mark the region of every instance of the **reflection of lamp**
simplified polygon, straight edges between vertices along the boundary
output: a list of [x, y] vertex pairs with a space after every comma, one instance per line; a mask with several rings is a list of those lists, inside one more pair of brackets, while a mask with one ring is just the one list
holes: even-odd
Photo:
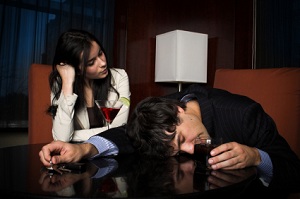
[[156, 49], [155, 72], [155, 82], [177, 82], [178, 84], [179, 91], [181, 91], [182, 83], [207, 83], [207, 57], [208, 35], [206, 34], [184, 31], [180, 30], [176, 30], [156, 36]]

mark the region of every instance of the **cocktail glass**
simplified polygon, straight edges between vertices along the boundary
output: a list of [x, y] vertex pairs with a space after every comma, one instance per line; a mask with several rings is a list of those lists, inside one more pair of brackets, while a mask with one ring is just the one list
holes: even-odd
[[95, 100], [95, 102], [101, 112], [105, 118], [109, 129], [109, 126], [113, 121], [123, 105], [123, 103], [121, 101], [117, 100]]

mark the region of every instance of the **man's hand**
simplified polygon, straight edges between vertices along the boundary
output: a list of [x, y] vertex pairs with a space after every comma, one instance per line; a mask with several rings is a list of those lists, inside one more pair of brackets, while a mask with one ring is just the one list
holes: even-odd
[[261, 162], [261, 158], [258, 149], [237, 143], [238, 142], [230, 142], [221, 145], [213, 149], [210, 153], [212, 157], [208, 161], [211, 166], [213, 170], [222, 169], [238, 169], [245, 168], [251, 166], [257, 166]]
[[60, 141], [54, 141], [46, 145], [44, 145], [39, 153], [40, 159], [43, 164], [48, 167], [50, 166], [50, 160], [51, 160], [53, 164], [65, 163], [78, 162], [82, 159], [91, 157], [97, 153], [98, 152], [96, 148], [91, 144], [88, 143], [74, 144], [69, 143]]

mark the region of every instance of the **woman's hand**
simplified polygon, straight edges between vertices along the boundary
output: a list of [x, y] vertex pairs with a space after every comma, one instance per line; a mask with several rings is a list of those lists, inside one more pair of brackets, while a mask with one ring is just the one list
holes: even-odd
[[212, 157], [208, 161], [211, 166], [213, 170], [221, 169], [239, 169], [251, 166], [256, 166], [260, 164], [261, 160], [260, 153], [259, 155], [258, 149], [237, 143], [238, 142], [230, 142], [221, 145], [213, 149], [210, 153]]
[[73, 66], [67, 64], [61, 63], [58, 65], [56, 65], [56, 67], [62, 79], [62, 88], [63, 92], [65, 95], [69, 95], [73, 94], [73, 84], [75, 80], [75, 70]]

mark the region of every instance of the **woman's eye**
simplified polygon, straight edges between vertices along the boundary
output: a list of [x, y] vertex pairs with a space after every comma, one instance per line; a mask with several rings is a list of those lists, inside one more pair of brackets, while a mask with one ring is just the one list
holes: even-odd
[[104, 53], [103, 52], [101, 49], [98, 54], [98, 56], [100, 56]]
[[89, 66], [93, 66], [94, 65], [94, 61], [90, 62], [86, 65]]

